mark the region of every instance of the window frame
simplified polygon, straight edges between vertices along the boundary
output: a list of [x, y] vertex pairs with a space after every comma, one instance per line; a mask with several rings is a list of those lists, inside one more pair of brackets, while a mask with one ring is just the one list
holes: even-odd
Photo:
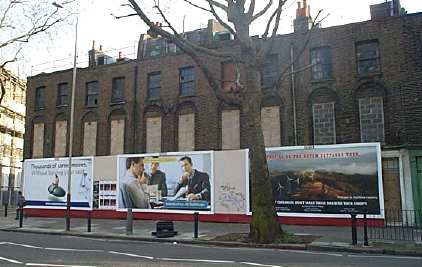
[[[376, 39], [372, 39], [374, 40], [370, 40], [360, 41], [355, 43], [355, 53], [356, 67], [356, 71], [359, 76], [366, 76], [374, 74], [377, 74], [381, 72], [380, 56], [379, 45], [379, 41]], [[365, 46], [371, 45], [371, 44], [375, 46], [375, 50], [376, 54], [374, 57], [364, 57], [362, 58], [359, 56], [360, 52], [360, 47]], [[376, 69], [373, 71], [362, 71], [363, 68], [359, 65], [363, 62], [372, 62], [370, 61], [375, 61], [376, 65]]]
[[[328, 80], [333, 78], [333, 70], [332, 55], [332, 51], [330, 46], [322, 46], [318, 47], [312, 48], [310, 50], [310, 64], [312, 65], [311, 70], [311, 78], [313, 81]], [[319, 77], [315, 77], [317, 73], [321, 73]], [[316, 56], [315, 59], [316, 62], [314, 64], [314, 56]], [[317, 71], [316, 68], [320, 68]]]
[[[149, 100], [153, 100], [160, 99], [161, 85], [161, 71], [155, 71], [147, 74], [147, 97]], [[151, 85], [153, 81], [152, 82], [152, 77], [156, 77], [157, 76], [159, 77], [158, 84], [159, 85], [153, 86]], [[156, 92], [154, 94], [150, 93], [152, 92]]]
[[[34, 104], [35, 110], [40, 110], [45, 109], [46, 105], [45, 101], [46, 87], [44, 86], [40, 86], [35, 89], [35, 99]], [[41, 102], [40, 100], [41, 98]]]
[[[336, 123], [336, 104], [334, 101], [330, 101], [328, 102], [320, 102], [312, 103], [312, 118], [313, 138], [313, 144], [318, 145], [326, 145], [337, 144], [337, 140]], [[333, 142], [331, 143], [326, 143], [316, 142], [316, 132], [315, 121], [316, 123], [315, 114], [315, 109], [316, 105], [324, 105], [326, 104], [330, 104], [332, 107], [333, 117], [332, 115], [333, 127]]]
[[[267, 89], [271, 88], [275, 81], [277, 80], [279, 72], [279, 63], [280, 65], [279, 59], [279, 55], [277, 54], [272, 54], [267, 57], [262, 65], [261, 75], [261, 79], [260, 83], [262, 89]], [[274, 63], [273, 61], [275, 61], [275, 66], [276, 67], [270, 68], [266, 67], [272, 65], [271, 63]], [[268, 82], [269, 78], [271, 78], [271, 83]], [[269, 68], [270, 72], [266, 72]], [[270, 73], [266, 75], [265, 76], [266, 73]]]
[[[98, 80], [94, 80], [92, 81], [86, 82], [85, 87], [86, 85], [86, 92], [85, 103], [86, 107], [96, 107], [98, 106], [99, 98], [98, 99], [99, 93], [99, 84]], [[94, 93], [90, 92], [89, 84], [96, 84], [96, 92]], [[94, 102], [96, 103], [92, 103], [91, 104], [90, 99], [95, 97]]]
[[[125, 102], [125, 76], [121, 76], [117, 77], [114, 77], [112, 80], [112, 85], [111, 98], [110, 102], [113, 103], [120, 103]], [[117, 81], [122, 81], [121, 84], [121, 88], [119, 89], [117, 85], [118, 84]], [[120, 93], [119, 96], [121, 97], [116, 97], [116, 96], [115, 92], [119, 92], [120, 89]]]
[[[69, 83], [65, 82], [64, 82], [57, 84], [57, 92], [56, 105], [57, 107], [68, 106], [69, 102]], [[64, 88], [60, 87], [66, 85], [65, 90], [66, 88], [66, 94], [63, 94], [63, 90], [60, 90]], [[62, 101], [62, 97], [63, 99], [65, 96], [65, 101]]]
[[[179, 95], [182, 96], [192, 96], [196, 95], [196, 81], [195, 68], [192, 66], [187, 66], [189, 67], [184, 67], [179, 69]], [[187, 80], [185, 80], [185, 77], [188, 75], [182, 75], [184, 71], [188, 71], [186, 70], [191, 70], [191, 79]], [[191, 84], [193, 86], [190, 88], [186, 88], [183, 86], [189, 85], [187, 84]], [[183, 81], [182, 79], [183, 76]]]

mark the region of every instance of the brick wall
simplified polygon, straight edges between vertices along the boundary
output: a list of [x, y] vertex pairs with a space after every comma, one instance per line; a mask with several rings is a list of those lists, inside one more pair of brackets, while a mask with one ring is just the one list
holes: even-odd
[[[359, 98], [381, 97], [383, 102], [384, 142], [386, 146], [405, 144], [422, 144], [422, 47], [421, 43], [422, 14], [394, 17], [315, 30], [304, 52], [294, 64], [295, 69], [306, 69], [294, 74], [294, 89], [289, 76], [284, 80], [277, 94], [265, 95], [261, 101], [264, 107], [279, 107], [280, 113], [269, 122], [264, 118], [264, 132], [279, 125], [280, 145], [294, 145], [295, 134], [299, 145], [314, 144], [314, 121], [322, 118], [315, 118], [313, 112], [314, 104], [334, 103], [333, 114], [328, 115], [335, 118], [333, 130], [322, 135], [335, 132], [335, 139], [324, 139], [322, 143], [352, 143], [361, 141], [361, 131], [359, 107]], [[174, 54], [83, 69], [79, 69], [77, 74], [73, 154], [79, 155], [95, 151], [95, 155], [108, 155], [111, 151], [111, 120], [117, 115], [125, 120], [124, 133], [124, 153], [137, 153], [147, 151], [147, 136], [154, 136], [147, 129], [148, 118], [157, 117], [161, 119], [159, 151], [176, 151], [181, 145], [178, 138], [185, 135], [180, 129], [179, 120], [181, 114], [194, 114], [194, 149], [199, 150], [219, 150], [229, 143], [222, 136], [223, 128], [234, 126], [222, 120], [224, 111], [234, 109], [224, 105], [217, 100], [200, 70], [195, 66], [195, 96], [180, 96], [179, 79], [179, 69], [196, 65], [184, 54]], [[65, 119], [69, 119], [69, 106], [56, 107], [57, 85], [66, 81], [71, 87], [72, 69], [48, 74], [41, 74], [28, 79], [25, 145], [25, 159], [41, 152], [39, 146], [33, 151], [34, 134], [33, 130], [36, 123], [44, 123], [43, 156], [48, 157], [54, 156], [54, 142], [55, 122], [59, 114], [63, 114]], [[369, 40], [378, 40], [380, 71], [369, 75], [361, 76], [357, 74], [355, 43]], [[289, 66], [291, 48], [296, 55], [306, 42], [307, 34], [302, 32], [278, 36], [272, 55], [278, 59], [278, 65], [281, 71]], [[316, 81], [311, 79], [310, 52], [314, 47], [330, 47], [332, 67], [332, 78]], [[147, 96], [147, 74], [155, 71], [161, 71], [160, 98], [151, 100]], [[85, 107], [85, 87], [87, 82], [96, 80], [99, 84], [99, 102], [97, 107]], [[116, 77], [125, 77], [124, 102], [111, 104], [112, 79]], [[35, 87], [46, 86], [46, 108], [41, 110], [34, 110]], [[223, 82], [222, 61], [214, 58], [206, 58], [212, 72]], [[239, 125], [239, 146], [247, 140], [240, 130], [246, 121], [240, 113]], [[296, 133], [294, 132], [293, 101], [296, 106]], [[87, 121], [95, 122], [95, 126], [88, 127]], [[381, 136], [377, 131], [376, 139], [380, 140]], [[292, 99], [293, 88], [296, 98]], [[95, 135], [97, 142], [92, 144]]]

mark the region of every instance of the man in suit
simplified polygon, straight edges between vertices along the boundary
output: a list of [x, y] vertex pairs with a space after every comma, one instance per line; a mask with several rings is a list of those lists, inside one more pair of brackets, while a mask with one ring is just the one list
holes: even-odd
[[149, 185], [158, 185], [158, 190], [161, 191], [161, 195], [162, 197], [166, 197], [168, 192], [166, 182], [166, 174], [160, 170], [159, 169], [159, 164], [158, 160], [151, 162], [151, 173], [149, 181]]
[[197, 169], [193, 169], [192, 158], [185, 156], [181, 158], [180, 157], [179, 162], [182, 170], [184, 174], [180, 179], [176, 186], [175, 192], [177, 193], [180, 190], [187, 187], [186, 191], [185, 196], [188, 200], [205, 200], [210, 202], [210, 184], [209, 177], [207, 173], [198, 171]]
[[120, 178], [119, 201], [119, 208], [150, 208], [149, 200], [149, 196], [147, 192], [146, 186], [149, 178], [144, 171], [144, 162], [142, 157], [128, 157], [126, 160], [126, 171], [123, 177]]

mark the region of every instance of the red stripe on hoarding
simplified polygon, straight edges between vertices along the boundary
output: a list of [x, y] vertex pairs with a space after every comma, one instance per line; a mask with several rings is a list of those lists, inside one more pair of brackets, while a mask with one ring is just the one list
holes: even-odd
[[[283, 216], [279, 218], [279, 222], [288, 225], [302, 225], [325, 226], [351, 226], [351, 218], [337, 218], [315, 217], [301, 217]], [[201, 214], [199, 218], [201, 222], [241, 223], [249, 223], [251, 220], [251, 216], [239, 214]], [[152, 220], [190, 221], [193, 221], [193, 214], [169, 213], [141, 213], [135, 212], [133, 215], [135, 219]], [[25, 208], [25, 213], [31, 217], [48, 217], [61, 218], [65, 217], [65, 210], [47, 209], [33, 209]], [[91, 212], [91, 217], [95, 219], [126, 219], [126, 212], [121, 212], [113, 210], [95, 210]], [[368, 219], [368, 223], [373, 227], [380, 227], [384, 225], [384, 219]], [[86, 211], [77, 211], [73, 210], [71, 213], [71, 217], [78, 218], [87, 218], [88, 212]], [[363, 226], [363, 219], [358, 219], [357, 226]]]

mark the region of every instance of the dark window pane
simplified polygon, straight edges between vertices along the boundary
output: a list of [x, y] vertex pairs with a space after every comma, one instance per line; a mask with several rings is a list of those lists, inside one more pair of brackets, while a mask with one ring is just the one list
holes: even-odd
[[356, 46], [356, 50], [357, 68], [358, 74], [363, 74], [374, 73], [379, 72], [379, 61], [378, 42], [376, 41], [371, 41], [373, 42], [358, 43]]
[[125, 83], [125, 79], [124, 77], [120, 77], [118, 78], [114, 78], [112, 82], [112, 97], [111, 101], [114, 102], [119, 102], [124, 101], [124, 93]]
[[188, 68], [186, 68], [180, 69], [180, 78], [179, 76], [180, 84], [180, 93], [182, 96], [195, 95], [195, 75], [193, 66]]
[[148, 98], [151, 99], [155, 99], [159, 98], [161, 85], [161, 73], [159, 72], [156, 72], [148, 74]]
[[86, 105], [89, 106], [94, 106], [98, 105], [98, 83], [97, 81], [94, 81], [86, 83], [86, 93], [87, 91], [86, 98]]
[[271, 55], [266, 61], [263, 66], [261, 76], [261, 85], [263, 88], [267, 88], [271, 87], [276, 80], [278, 76], [278, 69], [279, 71], [278, 64], [278, 55]]
[[315, 80], [328, 79], [332, 78], [332, 70], [331, 55], [331, 51], [329, 47], [322, 47], [320, 48], [316, 48], [311, 50], [311, 54], [312, 74], [312, 79]]
[[57, 100], [56, 102], [57, 106], [61, 106], [69, 104], [68, 103], [69, 85], [68, 83], [60, 83], [62, 84], [58, 84], [57, 91]]
[[38, 87], [37, 89], [36, 87], [35, 98], [35, 107], [36, 109], [40, 109], [45, 108], [45, 87]]

